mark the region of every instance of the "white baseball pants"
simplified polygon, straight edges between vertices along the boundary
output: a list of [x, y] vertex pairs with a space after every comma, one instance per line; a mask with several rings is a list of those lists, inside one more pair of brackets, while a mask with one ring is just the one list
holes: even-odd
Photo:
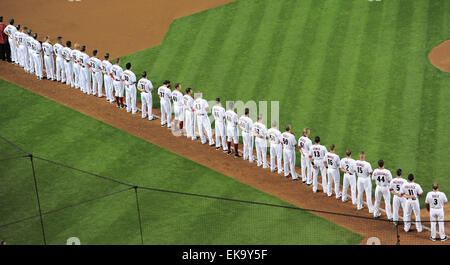
[[196, 139], [195, 130], [195, 119], [194, 112], [193, 112], [190, 110], [186, 110], [185, 115], [186, 119], [185, 123], [187, 138], [192, 138], [190, 139], [194, 140]]
[[198, 130], [202, 144], [206, 143], [206, 139], [203, 129], [205, 130], [208, 138], [209, 144], [211, 145], [215, 144], [215, 143], [212, 136], [212, 132], [210, 120], [207, 114], [202, 114], [204, 115], [197, 115], [197, 120]]
[[328, 173], [328, 179], [327, 194], [328, 196], [332, 196], [333, 188], [333, 182], [334, 184], [334, 189], [336, 197], [336, 198], [340, 198], [341, 195], [340, 190], [340, 173], [338, 168], [328, 168], [327, 175]]
[[64, 83], [66, 80], [65, 76], [64, 63], [64, 59], [60, 57], [56, 57], [56, 80]]
[[[271, 144], [270, 149], [270, 163], [271, 171], [272, 171], [276, 170], [275, 169], [276, 166], [278, 170], [278, 174], [282, 174], [282, 148], [281, 144]], [[276, 161], [278, 163], [275, 163], [275, 159]]]
[[174, 104], [174, 119], [178, 121], [184, 121], [184, 110], [182, 106]]
[[113, 86], [115, 90], [115, 96], [118, 97], [123, 97], [124, 93], [124, 86], [122, 82], [120, 81], [115, 81], [114, 79], [113, 84]]
[[136, 104], [136, 87], [133, 85], [129, 85], [127, 89], [126, 87], [126, 96], [127, 108], [126, 106], [127, 112], [137, 113]]
[[370, 177], [364, 178], [358, 177], [357, 182], [357, 193], [358, 191], [357, 200], [357, 205], [358, 209], [362, 209], [363, 205], [363, 199], [364, 191], [366, 195], [366, 199], [368, 206], [369, 212], [371, 213], [373, 212], [372, 195], [372, 183]]
[[40, 78], [43, 78], [43, 61], [42, 54], [38, 53], [40, 54], [33, 53], [33, 59], [34, 63], [35, 71], [36, 76]]
[[[289, 174], [289, 172], [291, 173], [292, 177], [292, 179], [297, 179], [298, 177], [295, 171], [295, 162], [296, 158], [295, 153], [295, 149], [290, 149], [284, 148], [283, 151], [284, 171], [284, 175], [286, 178]], [[290, 172], [289, 170], [290, 167]]]
[[13, 62], [20, 63], [18, 54], [16, 53], [18, 53], [17, 48], [13, 39], [12, 38], [8, 38], [8, 40], [10, 47], [11, 55], [11, 59]]
[[404, 197], [400, 197], [395, 195], [393, 197], [393, 221], [398, 221], [399, 219], [399, 212], [400, 206], [405, 212], [406, 206], [406, 200]]
[[[86, 75], [84, 69], [80, 69], [82, 70], [79, 70], [79, 74], [77, 76], [76, 73], [75, 75], [74, 84], [75, 88], [77, 88], [77, 84], [81, 90], [82, 91], [87, 94], [90, 95], [90, 90], [88, 90], [87, 84], [87, 80]], [[78, 76], [78, 83], [75, 83], [77, 77]], [[76, 66], [75, 64], [74, 66]], [[74, 69], [75, 71], [75, 68]]]
[[345, 173], [343, 179], [342, 202], [343, 201], [344, 203], [347, 199], [348, 195], [348, 188], [350, 185], [351, 193], [352, 204], [356, 205], [357, 204], [356, 189], [356, 176], [353, 174], [349, 174]]
[[168, 128], [171, 128], [172, 113], [170, 101], [160, 101], [161, 111], [161, 125], [167, 124]]
[[151, 93], [143, 92], [141, 94], [141, 99], [142, 107], [141, 105], [142, 111], [142, 118], [146, 118], [147, 116], [147, 110], [148, 112], [148, 119], [151, 120], [153, 119], [152, 110], [152, 97]]
[[49, 56], [45, 55], [44, 58], [45, 67], [47, 79], [50, 79], [55, 80], [55, 73], [54, 60], [53, 56]]
[[375, 199], [374, 212], [374, 216], [378, 216], [380, 213], [380, 208], [381, 198], [383, 198], [385, 202], [385, 209], [388, 219], [392, 219], [392, 214], [390, 198], [391, 193], [390, 195], [389, 187], [385, 186], [381, 186], [377, 185], [375, 191]]
[[430, 218], [431, 232], [431, 236], [432, 238], [436, 238], [436, 223], [437, 221], [439, 226], [439, 230], [440, 238], [442, 239], [446, 237], [445, 231], [444, 220], [444, 212], [442, 208], [440, 209], [435, 209], [431, 208], [430, 211]]
[[302, 154], [301, 159], [301, 167], [302, 181], [306, 181], [307, 184], [312, 184], [312, 166], [308, 156], [304, 157]]
[[[31, 73], [35, 73], [34, 56], [35, 52], [33, 50], [29, 49], [28, 50], [28, 63], [27, 61], [28, 67], [28, 71]], [[37, 74], [36, 75], [37, 77]]]
[[223, 122], [217, 122], [216, 120], [215, 125], [215, 130], [216, 146], [217, 148], [222, 147], [224, 151], [226, 151], [228, 150], [226, 142], [225, 127], [225, 126]]
[[66, 84], [72, 86], [70, 87], [74, 87], [73, 77], [73, 73], [72, 70], [73, 70], [72, 66], [73, 66], [71, 61], [65, 61], [64, 63], [64, 67], [66, 75]]
[[239, 136], [237, 127], [227, 127], [227, 141], [230, 142], [234, 141], [234, 144], [238, 144], [239, 142]]
[[249, 162], [253, 162], [254, 158], [253, 157], [253, 147], [254, 141], [252, 133], [243, 131], [242, 133], [243, 141], [243, 159], [246, 160], [247, 160], [248, 158]]
[[102, 97], [103, 95], [102, 91], [103, 79], [102, 73], [99, 71], [97, 72], [93, 72], [92, 75], [92, 88], [95, 96], [96, 93], [99, 96], [97, 97]]
[[258, 137], [255, 137], [255, 146], [257, 158], [257, 165], [260, 166], [261, 166], [262, 164], [263, 168], [268, 168], [267, 159], [267, 141]]
[[323, 164], [323, 160], [313, 160], [314, 164], [316, 167], [315, 169], [313, 165], [312, 171], [313, 175], [313, 191], [314, 193], [317, 192], [318, 186], [318, 178], [319, 170], [322, 178], [322, 182], [323, 192], [326, 193], [327, 193], [327, 185], [328, 187], [327, 181], [327, 177], [325, 165]]
[[105, 74], [104, 77], [104, 82], [106, 97], [110, 102], [114, 101], [113, 90], [113, 80], [109, 75]]
[[414, 212], [415, 218], [415, 224], [417, 231], [418, 232], [422, 232], [421, 218], [420, 215], [420, 205], [418, 199], [414, 200], [408, 199], [406, 201], [406, 208], [404, 214], [404, 223], [405, 221], [404, 230], [406, 232], [408, 232], [410, 228], [411, 224], [411, 218], [412, 212]]
[[80, 76], [80, 71], [82, 71], [81, 66], [77, 63], [73, 63], [73, 70], [74, 80], [73, 78], [75, 88], [82, 88], [80, 89], [84, 91], [82, 85], [83, 85], [81, 79], [84, 77]]
[[23, 68], [28, 71], [28, 52], [27, 48], [23, 45], [20, 45], [16, 51], [16, 56], [18, 56], [19, 61], [19, 65]]

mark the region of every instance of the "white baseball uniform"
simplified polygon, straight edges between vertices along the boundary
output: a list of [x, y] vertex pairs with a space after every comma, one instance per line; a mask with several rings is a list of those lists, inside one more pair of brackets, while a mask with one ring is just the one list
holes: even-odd
[[64, 48], [60, 43], [56, 43], [53, 47], [53, 50], [56, 57], [56, 80], [65, 83], [66, 81], [64, 66], [64, 61], [63, 57], [62, 52]]
[[272, 172], [274, 172], [277, 168], [280, 175], [283, 171], [282, 164], [282, 155], [281, 136], [281, 132], [276, 128], [272, 128], [267, 131], [267, 135], [269, 139], [270, 143], [270, 167]]
[[357, 160], [355, 166], [356, 166], [357, 184], [357, 209], [360, 210], [364, 207], [363, 202], [363, 196], [365, 191], [367, 204], [368, 205], [369, 213], [373, 213], [372, 194], [372, 182], [370, 176], [374, 173], [370, 163], [366, 161]]
[[135, 74], [131, 71], [129, 70], [125, 70], [122, 75], [122, 79], [125, 85], [126, 96], [127, 108], [126, 106], [127, 112], [132, 112], [132, 114], [136, 114], [137, 113], [136, 102], [136, 93], [137, 95], [136, 86], [136, 78]]
[[172, 98], [174, 109], [174, 119], [177, 121], [184, 121], [184, 112], [183, 103], [184, 97], [183, 93], [175, 89], [172, 93]]
[[73, 79], [75, 88], [79, 88], [81, 87], [81, 90], [84, 92], [83, 88], [81, 86], [82, 86], [81, 82], [82, 76], [80, 76], [80, 71], [81, 67], [79, 63], [80, 59], [81, 53], [79, 50], [73, 49], [70, 55], [72, 63], [72, 70], [74, 77]]
[[[281, 141], [283, 149], [284, 172], [285, 177], [289, 177], [289, 171], [291, 175], [293, 180], [298, 179], [298, 177], [295, 170], [295, 162], [296, 158], [295, 153], [295, 147], [297, 144], [294, 134], [291, 133], [286, 131], [281, 134]], [[289, 170], [290, 167], [290, 172]]]
[[[328, 194], [327, 189], [327, 178], [326, 169], [324, 163], [324, 159], [327, 152], [327, 150], [323, 145], [317, 144], [312, 145], [312, 146], [310, 150], [309, 157], [313, 159], [312, 163], [313, 169], [312, 167], [313, 181], [313, 192], [316, 193], [318, 188], [318, 177], [319, 171], [320, 171], [322, 178], [322, 182], [323, 192]], [[316, 168], [313, 167], [315, 166]]]
[[28, 72], [28, 60], [29, 62], [28, 56], [29, 56], [27, 47], [26, 40], [27, 35], [25, 33], [21, 32], [17, 32], [14, 34], [15, 42], [17, 42], [18, 46], [16, 49], [16, 54], [17, 58], [19, 61], [19, 65], [23, 68]]
[[[227, 142], [234, 142], [234, 144], [238, 144], [239, 142], [239, 137], [238, 124], [239, 120], [238, 116], [236, 112], [232, 110], [227, 110], [225, 114], [226, 118], [226, 128]], [[235, 152], [237, 152], [236, 149]]]
[[92, 92], [91, 81], [91, 72], [88, 65], [90, 57], [85, 53], [81, 51], [78, 55], [78, 62], [80, 66], [79, 73], [79, 83], [80, 87], [87, 95], [94, 94], [93, 90]]
[[245, 160], [249, 159], [249, 162], [253, 162], [254, 158], [253, 157], [253, 146], [254, 142], [253, 135], [251, 131], [252, 125], [253, 127], [253, 121], [249, 118], [244, 115], [239, 118], [239, 127], [240, 127], [242, 132], [241, 132], [243, 140], [243, 159]]
[[444, 222], [444, 204], [448, 202], [446, 195], [442, 192], [438, 191], [432, 191], [427, 194], [425, 202], [429, 204], [430, 210], [431, 237], [436, 239], [436, 222], [438, 222], [439, 228], [440, 239], [446, 238]]
[[44, 42], [42, 45], [42, 46], [44, 53], [44, 60], [45, 68], [47, 79], [56, 80], [55, 75], [55, 67], [53, 53], [53, 45], [48, 42]]
[[216, 144], [216, 148], [220, 148], [221, 146], [224, 151], [228, 151], [228, 150], [226, 142], [225, 125], [225, 115], [226, 111], [223, 107], [219, 105], [215, 105], [212, 109], [212, 113], [214, 117], [215, 121], [215, 132]]
[[17, 32], [17, 28], [13, 25], [7, 25], [4, 30], [4, 33], [7, 34], [11, 52], [11, 60], [16, 63], [19, 63], [19, 58], [17, 54], [17, 48], [14, 42], [15, 35]]
[[206, 131], [209, 143], [210, 146], [215, 145], [212, 135], [211, 123], [209, 118], [208, 115], [208, 110], [209, 106], [207, 101], [202, 98], [197, 98], [194, 102], [194, 106], [195, 112], [197, 119], [198, 130], [202, 144], [206, 144], [206, 138], [204, 134], [203, 129]]
[[103, 85], [102, 65], [102, 61], [99, 59], [95, 57], [91, 57], [89, 60], [88, 64], [91, 71], [92, 77], [92, 86], [93, 94], [98, 96], [99, 97], [103, 97], [102, 87]]
[[389, 190], [389, 186], [392, 179], [392, 176], [390, 170], [377, 168], [373, 172], [372, 176], [372, 180], [374, 180], [376, 184], [375, 194], [374, 217], [380, 216], [380, 206], [381, 198], [383, 198], [385, 203], [385, 209], [388, 219], [392, 219], [392, 212], [391, 207], [390, 196], [391, 194]]
[[404, 221], [405, 223], [404, 228], [405, 232], [409, 231], [411, 224], [411, 218], [412, 212], [414, 212], [415, 218], [415, 225], [418, 232], [422, 232], [422, 229], [420, 213], [420, 208], [419, 197], [422, 197], [423, 191], [419, 184], [412, 182], [407, 182], [402, 186], [401, 190], [401, 194], [404, 195], [414, 196], [416, 199], [412, 199], [406, 198], [406, 208], [404, 212]]
[[299, 138], [298, 143], [299, 148], [301, 151], [301, 169], [302, 181], [307, 183], [308, 184], [312, 184], [312, 166], [309, 157], [310, 150], [312, 146], [312, 141], [307, 137], [303, 136]]
[[62, 51], [62, 55], [64, 60], [64, 64], [65, 76], [66, 84], [72, 86], [70, 87], [74, 87], [73, 74], [73, 65], [71, 59], [71, 49], [68, 47], [64, 47]]
[[348, 194], [347, 190], [350, 185], [351, 193], [352, 204], [355, 205], [357, 204], [356, 189], [356, 175], [355, 177], [356, 169], [356, 162], [354, 159], [346, 157], [346, 158], [341, 159], [341, 161], [340, 168], [348, 171], [350, 173], [344, 173], [343, 180], [342, 200], [343, 202], [347, 201]]
[[[28, 52], [28, 61], [27, 63], [28, 67], [26, 68], [28, 72], [32, 74], [35, 73], [35, 69], [34, 62], [35, 61], [34, 56], [34, 52], [32, 46], [33, 41], [34, 43], [34, 38], [28, 35], [26, 35], [26, 40], [25, 38], [26, 45]], [[37, 74], [36, 75], [37, 77]]]
[[112, 65], [110, 61], [108, 60], [103, 60], [102, 63], [102, 72], [104, 75], [104, 80], [105, 92], [107, 101], [111, 103], [114, 102], [113, 89], [113, 80], [111, 76], [111, 71]]
[[[113, 65], [111, 68], [111, 75], [110, 75], [113, 81], [113, 85], [115, 92], [115, 97], [120, 97], [121, 99], [124, 95], [124, 85], [122, 82], [121, 78], [123, 73], [123, 68], [118, 65]], [[119, 102], [116, 103], [119, 105]]]
[[148, 112], [148, 119], [151, 120], [153, 119], [152, 110], [152, 95], [153, 85], [151, 81], [146, 78], [141, 78], [138, 83], [138, 88], [139, 88], [145, 91], [146, 92], [141, 92], [142, 113], [142, 117], [143, 119], [147, 117], [147, 110]]
[[161, 116], [161, 125], [163, 126], [167, 125], [169, 129], [171, 127], [172, 113], [170, 100], [171, 96], [171, 91], [168, 87], [164, 86], [160, 86], [158, 89], [158, 94], [160, 98]]
[[37, 77], [41, 79], [43, 78], [43, 62], [42, 51], [42, 47], [41, 43], [37, 40], [33, 40], [32, 44], [31, 42], [33, 53], [33, 61], [35, 68], [35, 70], [34, 70]]
[[[398, 221], [399, 219], [399, 213], [400, 205], [404, 212], [406, 208], [406, 198], [401, 196], [394, 195], [393, 198], [393, 221]], [[403, 185], [403, 184], [407, 183], [406, 179], [405, 179], [401, 177], [396, 177], [391, 180], [390, 187], [390, 191], [394, 191], [399, 194], [401, 194], [401, 189]]]
[[328, 152], [325, 156], [325, 161], [328, 167], [327, 172], [328, 177], [327, 194], [330, 198], [332, 196], [333, 188], [333, 184], [334, 182], [334, 187], [336, 198], [340, 198], [341, 197], [340, 188], [340, 173], [339, 169], [340, 165], [340, 158], [338, 155], [334, 153]]
[[269, 167], [267, 163], [267, 127], [263, 124], [259, 122], [257, 122], [253, 124], [252, 129], [253, 134], [255, 137], [255, 146], [257, 157], [257, 166], [263, 166], [263, 168], [267, 168]]
[[185, 116], [185, 120], [186, 134], [187, 138], [191, 138], [192, 140], [196, 140], [195, 129], [195, 118], [193, 104], [194, 104], [194, 100], [191, 96], [186, 94], [183, 98], [184, 100]]

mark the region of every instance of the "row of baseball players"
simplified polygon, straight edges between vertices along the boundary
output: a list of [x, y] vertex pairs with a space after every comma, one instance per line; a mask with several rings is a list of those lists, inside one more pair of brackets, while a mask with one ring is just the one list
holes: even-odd
[[[400, 206], [403, 210], [404, 218], [404, 230], [409, 231], [411, 223], [411, 213], [414, 212], [417, 232], [422, 232], [419, 198], [424, 193], [419, 184], [415, 183], [413, 174], [408, 174], [408, 180], [403, 178], [401, 169], [397, 169], [397, 176], [393, 179], [390, 171], [384, 168], [384, 160], [379, 160], [377, 169], [373, 170], [370, 164], [366, 160], [364, 152], [360, 153], [359, 160], [355, 161], [350, 150], [346, 150], [346, 157], [341, 160], [337, 154], [335, 146], [331, 144], [329, 152], [320, 142], [320, 137], [315, 137], [314, 145], [309, 138], [311, 131], [307, 128], [303, 130], [303, 134], [297, 141], [288, 124], [284, 133], [279, 132], [276, 121], [272, 123], [272, 128], [268, 129], [262, 122], [263, 116], [258, 114], [258, 120], [254, 124], [249, 115], [248, 107], [242, 117], [238, 117], [233, 102], [229, 102], [228, 111], [223, 107], [220, 98], [216, 99], [216, 105], [212, 107], [211, 111], [215, 121], [215, 142], [208, 114], [210, 110], [208, 102], [204, 99], [201, 92], [197, 92], [194, 100], [192, 88], [186, 88], [186, 94], [183, 94], [181, 84], [175, 84], [175, 90], [171, 91], [171, 82], [167, 80], [158, 88], [161, 110], [161, 125], [172, 129], [172, 113], [174, 113], [174, 130], [182, 130], [185, 123], [186, 137], [196, 141], [196, 128], [202, 143], [221, 149], [229, 155], [233, 154], [231, 146], [233, 142], [235, 158], [242, 157], [238, 150], [239, 138], [239, 128], [243, 137], [243, 159], [254, 162], [253, 149], [256, 149], [257, 166], [261, 166], [296, 181], [300, 179], [295, 171], [296, 157], [295, 150], [297, 145], [301, 155], [301, 174], [303, 183], [312, 187], [314, 193], [318, 192], [318, 177], [320, 172], [324, 192], [331, 198], [334, 184], [335, 197], [346, 203], [349, 186], [353, 204], [360, 210], [364, 208], [363, 197], [365, 192], [369, 211], [377, 219], [380, 215], [380, 204], [382, 197], [385, 202], [385, 209], [388, 219], [398, 223]], [[104, 81], [107, 102], [116, 102], [118, 108], [127, 108], [127, 112], [137, 113], [136, 102], [136, 89], [141, 90], [142, 110], [142, 118], [154, 119], [152, 112], [152, 96], [153, 86], [146, 73], [142, 72], [142, 78], [137, 82], [130, 63], [127, 63], [125, 72], [120, 65], [120, 60], [116, 58], [114, 66], [109, 61], [109, 54], [106, 54], [103, 61], [96, 57], [98, 52], [94, 50], [91, 58], [87, 55], [85, 46], [73, 45], [68, 40], [64, 48], [61, 37], [57, 37], [57, 43], [52, 45], [48, 36], [42, 44], [37, 39], [37, 34], [30, 36], [32, 32], [25, 27], [14, 31], [15, 27], [10, 25], [4, 30], [13, 43], [11, 50], [12, 61], [24, 68], [27, 72], [35, 74], [39, 80], [43, 78], [43, 60], [47, 79], [63, 82], [75, 88], [79, 88], [85, 93], [103, 97], [102, 86]], [[438, 221], [441, 241], [447, 239], [444, 229], [444, 214], [443, 207], [447, 200], [446, 195], [438, 190], [438, 184], [433, 184], [433, 190], [427, 194], [426, 205], [429, 210], [432, 229], [431, 239], [436, 240], [436, 223]], [[375, 203], [372, 205], [372, 180], [376, 182]], [[340, 171], [344, 172], [342, 194], [340, 190]], [[270, 148], [270, 163], [266, 162], [268, 144]], [[126, 91], [126, 106], [123, 101], [124, 87]], [[391, 192], [393, 196], [393, 212], [391, 208]], [[113, 87], [115, 91], [113, 98]]]

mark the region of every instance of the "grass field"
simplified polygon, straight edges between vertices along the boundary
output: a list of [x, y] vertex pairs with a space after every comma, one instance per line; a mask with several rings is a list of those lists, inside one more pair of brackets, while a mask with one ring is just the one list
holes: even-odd
[[[135, 185], [277, 204], [290, 205], [278, 199], [124, 132], [0, 79], [0, 88], [3, 95], [0, 100], [3, 110], [0, 114], [0, 135], [9, 139], [30, 153]], [[142, 215], [143, 235], [145, 244], [356, 244], [363, 240], [361, 236], [309, 213], [293, 210], [166, 193], [139, 190], [139, 202]], [[77, 206], [57, 211], [60, 208], [128, 188], [119, 184], [51, 164], [47, 162], [34, 159], [42, 209], [45, 214], [43, 218], [48, 244], [64, 244], [69, 237], [78, 236], [83, 244], [140, 244], [135, 193], [133, 189]], [[38, 214], [31, 165], [28, 158], [3, 160], [23, 154], [0, 139], [0, 238], [11, 244], [42, 244], [41, 226], [38, 217], [6, 227], [2, 225]]]
[[160, 85], [162, 80], [167, 79], [204, 92], [204, 97], [210, 100], [220, 97], [224, 100], [261, 101], [280, 101], [280, 124], [291, 123], [298, 137], [304, 127], [312, 127], [312, 137], [320, 135], [324, 145], [336, 144], [339, 155], [343, 156], [346, 148], [351, 148], [356, 156], [363, 149], [375, 169], [378, 159], [385, 159], [387, 169], [402, 168], [406, 173], [414, 172], [426, 192], [434, 180], [438, 181], [443, 191], [450, 192], [449, 166], [450, 126], [447, 113], [450, 108], [450, 75], [435, 68], [428, 62], [427, 55], [432, 48], [450, 36], [450, 2], [443, 0], [393, 0], [378, 2], [371, 2], [364, 0], [238, 0], [229, 4], [174, 21], [162, 45], [126, 56], [122, 62], [133, 61], [135, 72], [148, 71], [151, 79]]

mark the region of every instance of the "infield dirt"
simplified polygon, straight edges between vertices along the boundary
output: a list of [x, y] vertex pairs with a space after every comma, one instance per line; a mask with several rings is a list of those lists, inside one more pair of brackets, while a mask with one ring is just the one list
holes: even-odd
[[[42, 80], [38, 80], [33, 76], [27, 74], [19, 67], [0, 61], [0, 77], [32, 91], [113, 126], [224, 174], [302, 208], [339, 213], [344, 215], [336, 215], [313, 212], [318, 215], [365, 237], [361, 244], [365, 244], [369, 237], [379, 237], [382, 244], [396, 244], [396, 230], [392, 223], [377, 220], [349, 217], [345, 215], [356, 215], [369, 218], [372, 216], [367, 210], [359, 211], [349, 202], [343, 203], [322, 193], [313, 194], [312, 189], [301, 183], [292, 181], [241, 159], [235, 159], [214, 148], [189, 140], [184, 137], [176, 137], [166, 128], [161, 128], [159, 120], [153, 121], [142, 120], [139, 115], [132, 115], [96, 97], [85, 95], [78, 90], [59, 83]], [[173, 19], [232, 1], [226, 0], [209, 1], [205, 0], [175, 0], [169, 1], [147, 0], [135, 0], [132, 5], [119, 0], [105, 0], [74, 2], [69, 4], [63, 1], [52, 0], [41, 2], [29, 0], [18, 2], [8, 0], [2, 5], [3, 13], [15, 18], [18, 24], [27, 25], [42, 35], [54, 36], [63, 35], [66, 40], [77, 41], [90, 47], [109, 52], [116, 56], [120, 56], [159, 44]], [[400, 227], [401, 244], [430, 244], [429, 231], [404, 233]], [[426, 210], [422, 210], [422, 220], [429, 220]], [[43, 19], [42, 11], [50, 15]], [[443, 244], [438, 241], [432, 244]], [[450, 229], [450, 225], [446, 225], [446, 229]], [[23, 5], [29, 8], [23, 10]], [[159, 111], [153, 111], [159, 116]]]

